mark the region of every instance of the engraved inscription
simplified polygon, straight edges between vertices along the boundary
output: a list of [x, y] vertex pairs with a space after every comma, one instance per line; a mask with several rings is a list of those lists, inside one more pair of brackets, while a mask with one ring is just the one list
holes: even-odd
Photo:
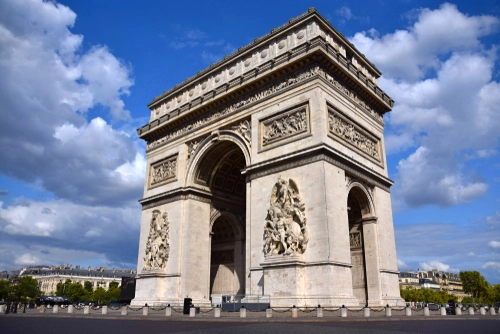
[[371, 157], [376, 159], [378, 162], [381, 159], [379, 149], [379, 142], [376, 138], [371, 138], [355, 124], [341, 116], [337, 113], [329, 110], [328, 121], [329, 132], [353, 145]]

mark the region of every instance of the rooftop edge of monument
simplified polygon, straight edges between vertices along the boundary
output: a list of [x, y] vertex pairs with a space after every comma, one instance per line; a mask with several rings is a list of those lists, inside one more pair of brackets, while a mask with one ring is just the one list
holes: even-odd
[[175, 85], [170, 89], [164, 92], [159, 96], [154, 97], [152, 101], [147, 106], [151, 109], [160, 102], [164, 101], [166, 97], [180, 93], [181, 89], [187, 86], [197, 80], [215, 73], [219, 69], [232, 62], [237, 58], [246, 54], [250, 51], [261, 47], [268, 41], [281, 35], [286, 31], [305, 22], [308, 19], [314, 16], [318, 18], [321, 24], [329, 29], [333, 36], [339, 39], [340, 46], [345, 48], [348, 52], [356, 55], [368, 69], [376, 80], [382, 73], [377, 69], [375, 65], [368, 60], [363, 53], [359, 52], [352, 43], [347, 40], [341, 32], [340, 32], [313, 7], [309, 7], [308, 11], [294, 18], [289, 19], [286, 23], [276, 28], [271, 29], [271, 31], [265, 35], [254, 39], [254, 41], [242, 47], [239, 47], [237, 51], [229, 55], [225, 55], [222, 59], [215, 63], [212, 63], [209, 67], [199, 71], [193, 76], [188, 78], [181, 83]]

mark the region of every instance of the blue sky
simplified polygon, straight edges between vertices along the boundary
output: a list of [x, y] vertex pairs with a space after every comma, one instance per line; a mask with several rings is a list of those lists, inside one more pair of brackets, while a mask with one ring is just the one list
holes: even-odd
[[149, 112], [146, 106], [154, 97], [231, 53], [314, 6], [383, 72], [379, 84], [396, 102], [394, 110], [385, 117], [389, 175], [396, 182], [391, 192], [400, 269], [480, 270], [490, 283], [500, 283], [500, 73], [499, 68], [500, 2], [487, 0], [478, 2], [398, 1], [255, 1], [248, 3], [229, 1], [73, 1], [5, 0], [0, 2], [0, 190], [0, 271], [35, 264], [100, 265], [123, 268], [136, 266], [141, 208], [137, 202], [142, 196], [145, 165], [144, 144], [136, 136], [135, 129], [148, 122]]

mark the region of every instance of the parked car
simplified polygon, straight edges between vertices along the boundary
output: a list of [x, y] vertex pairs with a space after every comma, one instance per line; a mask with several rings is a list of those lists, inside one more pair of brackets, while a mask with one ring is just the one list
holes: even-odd
[[429, 303], [428, 306], [429, 310], [433, 311], [437, 311], [440, 310], [440, 305], [432, 303]]

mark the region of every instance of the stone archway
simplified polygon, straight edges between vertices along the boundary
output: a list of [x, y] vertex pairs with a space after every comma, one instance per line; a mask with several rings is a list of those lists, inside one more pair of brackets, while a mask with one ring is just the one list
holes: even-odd
[[372, 210], [367, 195], [362, 187], [358, 185], [355, 185], [350, 188], [347, 199], [348, 216], [349, 226], [350, 254], [352, 267], [351, 269], [353, 293], [358, 300], [360, 306], [365, 306], [368, 302], [369, 297], [368, 295], [367, 264], [366, 255], [365, 240], [363, 228], [363, 218], [371, 215]]
[[210, 227], [210, 248], [206, 250], [210, 255], [209, 274], [207, 278], [208, 294], [213, 301], [213, 296], [219, 296], [223, 294], [244, 294], [245, 286], [245, 230], [246, 196], [246, 178], [240, 173], [247, 163], [246, 157], [239, 145], [229, 140], [220, 140], [216, 141], [206, 141], [206, 146], [200, 148], [198, 161], [194, 167], [193, 180], [193, 186], [203, 188], [209, 191], [211, 195], [210, 203], [211, 209], [210, 220], [206, 222]]

